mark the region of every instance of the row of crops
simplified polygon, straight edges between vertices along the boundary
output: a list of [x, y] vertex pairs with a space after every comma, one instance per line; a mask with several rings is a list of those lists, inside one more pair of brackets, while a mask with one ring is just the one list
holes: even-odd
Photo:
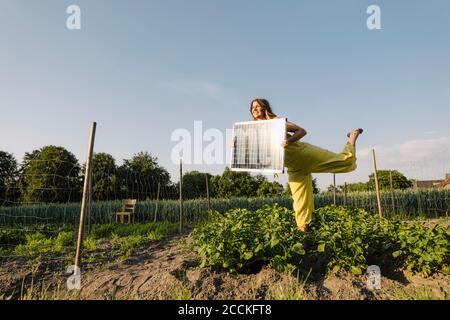
[[255, 211], [244, 209], [233, 209], [224, 214], [211, 211], [209, 220], [196, 228], [193, 235], [194, 245], [199, 255], [202, 266], [210, 266], [234, 272], [251, 272], [265, 266], [281, 271], [309, 270], [313, 269], [314, 273], [323, 268], [324, 272], [349, 271], [357, 275], [364, 273], [369, 264], [381, 265], [385, 263], [427, 276], [437, 273], [450, 274], [450, 228], [439, 226], [427, 229], [418, 221], [413, 224], [402, 222], [397, 219], [381, 218], [362, 209], [355, 208], [327, 206], [319, 209], [314, 213], [309, 232], [303, 234], [297, 231], [292, 211], [274, 204]]
[[[395, 191], [393, 203], [392, 194], [388, 192], [382, 192], [382, 204], [384, 216], [388, 216], [393, 214], [408, 218], [420, 216], [429, 217], [436, 217], [447, 216], [450, 209], [450, 189], [425, 189], [421, 190], [411, 190]], [[80, 211], [80, 203], [70, 203], [66, 204], [44, 204], [8, 207], [0, 206], [0, 225], [48, 223], [63, 223], [67, 224], [78, 223]], [[155, 221], [155, 214], [157, 210], [156, 220], [175, 222], [179, 220], [179, 200], [148, 200], [139, 202], [136, 206], [136, 221], [141, 222]], [[210, 204], [212, 209], [223, 213], [234, 208], [257, 210], [267, 204], [271, 205], [276, 203], [288, 208], [292, 208], [292, 200], [288, 195], [268, 198], [244, 198], [222, 199], [211, 199]], [[375, 192], [357, 192], [347, 194], [345, 198], [343, 194], [337, 194], [336, 205], [345, 204], [349, 206], [361, 208], [372, 213], [377, 211], [377, 201]], [[94, 202], [91, 207], [91, 220], [93, 224], [111, 223], [114, 219], [114, 213], [121, 210], [121, 204], [120, 200], [101, 202]], [[183, 204], [185, 221], [195, 222], [203, 220], [206, 216], [209, 206], [208, 200], [204, 199], [186, 200]], [[329, 193], [315, 195], [315, 207], [319, 208], [333, 203], [333, 195]]]
[[[0, 258], [23, 256], [34, 257], [41, 255], [54, 256], [63, 254], [70, 260], [74, 256], [77, 237], [77, 229], [75, 224], [58, 225], [44, 224], [42, 225], [32, 225], [21, 228], [4, 228], [0, 227]], [[161, 222], [129, 225], [121, 224], [108, 224], [94, 225], [89, 235], [86, 236], [83, 242], [83, 251], [86, 253], [94, 251], [100, 247], [103, 240], [110, 241], [119, 247], [121, 253], [127, 256], [131, 254], [134, 247], [144, 243], [156, 240], [160, 240], [171, 234], [177, 232], [178, 228], [177, 223]]]
[[[448, 216], [450, 209], [450, 189], [443, 189], [432, 188], [428, 189], [417, 189], [397, 190], [392, 193], [389, 191], [382, 191], [381, 195], [382, 211], [386, 216], [390, 216], [394, 215], [409, 218], [421, 216], [431, 218]], [[378, 208], [376, 192], [356, 192], [350, 193], [345, 196], [341, 193], [336, 194], [336, 201], [337, 205], [346, 205], [364, 209], [369, 212], [377, 212]], [[323, 193], [315, 196], [316, 207], [319, 208], [333, 203], [333, 193]]]

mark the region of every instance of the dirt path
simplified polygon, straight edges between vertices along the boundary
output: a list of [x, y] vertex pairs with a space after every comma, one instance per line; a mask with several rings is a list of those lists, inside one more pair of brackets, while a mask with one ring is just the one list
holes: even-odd
[[142, 248], [125, 262], [115, 262], [102, 268], [87, 270], [83, 278], [80, 298], [121, 299], [261, 299], [266, 298], [268, 288], [280, 281], [292, 280], [287, 276], [271, 270], [264, 270], [254, 275], [235, 275], [224, 272], [216, 272], [208, 268], [199, 268], [195, 253], [188, 249], [188, 236], [175, 236], [175, 237], [151, 246]]

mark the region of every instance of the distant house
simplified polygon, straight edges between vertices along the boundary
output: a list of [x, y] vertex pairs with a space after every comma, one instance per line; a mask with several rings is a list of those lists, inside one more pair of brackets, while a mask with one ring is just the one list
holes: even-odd
[[441, 185], [440, 187], [447, 189], [450, 189], [450, 174], [448, 173], [447, 172], [446, 177], [444, 181]]
[[450, 173], [446, 173], [445, 180], [429, 180], [417, 181], [417, 180], [413, 182], [413, 187], [417, 189], [418, 188], [441, 188], [450, 189]]

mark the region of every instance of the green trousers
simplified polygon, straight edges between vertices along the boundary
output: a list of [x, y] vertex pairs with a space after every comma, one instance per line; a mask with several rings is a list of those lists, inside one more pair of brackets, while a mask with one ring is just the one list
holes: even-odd
[[341, 153], [335, 153], [304, 142], [294, 142], [285, 149], [285, 166], [288, 172], [288, 181], [292, 195], [296, 222], [299, 229], [311, 222], [312, 216], [314, 209], [314, 198], [312, 184], [312, 173], [343, 173], [350, 172], [356, 169], [356, 151], [354, 145], [348, 144], [345, 146]]

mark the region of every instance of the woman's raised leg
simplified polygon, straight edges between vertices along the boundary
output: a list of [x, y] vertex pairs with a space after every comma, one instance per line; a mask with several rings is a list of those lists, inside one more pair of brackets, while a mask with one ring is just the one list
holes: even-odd
[[312, 146], [308, 151], [311, 153], [309, 158], [310, 162], [310, 172], [315, 173], [344, 173], [353, 171], [357, 168], [356, 161], [356, 149], [355, 145], [358, 137], [363, 131], [360, 127], [347, 134], [348, 142], [340, 153], [335, 153], [327, 150]]
[[357, 166], [356, 163], [356, 151], [355, 146], [351, 144], [347, 144], [340, 153], [331, 152], [331, 151], [313, 146], [306, 151], [309, 153], [308, 162], [308, 166], [311, 173], [345, 173], [350, 172], [355, 170]]

